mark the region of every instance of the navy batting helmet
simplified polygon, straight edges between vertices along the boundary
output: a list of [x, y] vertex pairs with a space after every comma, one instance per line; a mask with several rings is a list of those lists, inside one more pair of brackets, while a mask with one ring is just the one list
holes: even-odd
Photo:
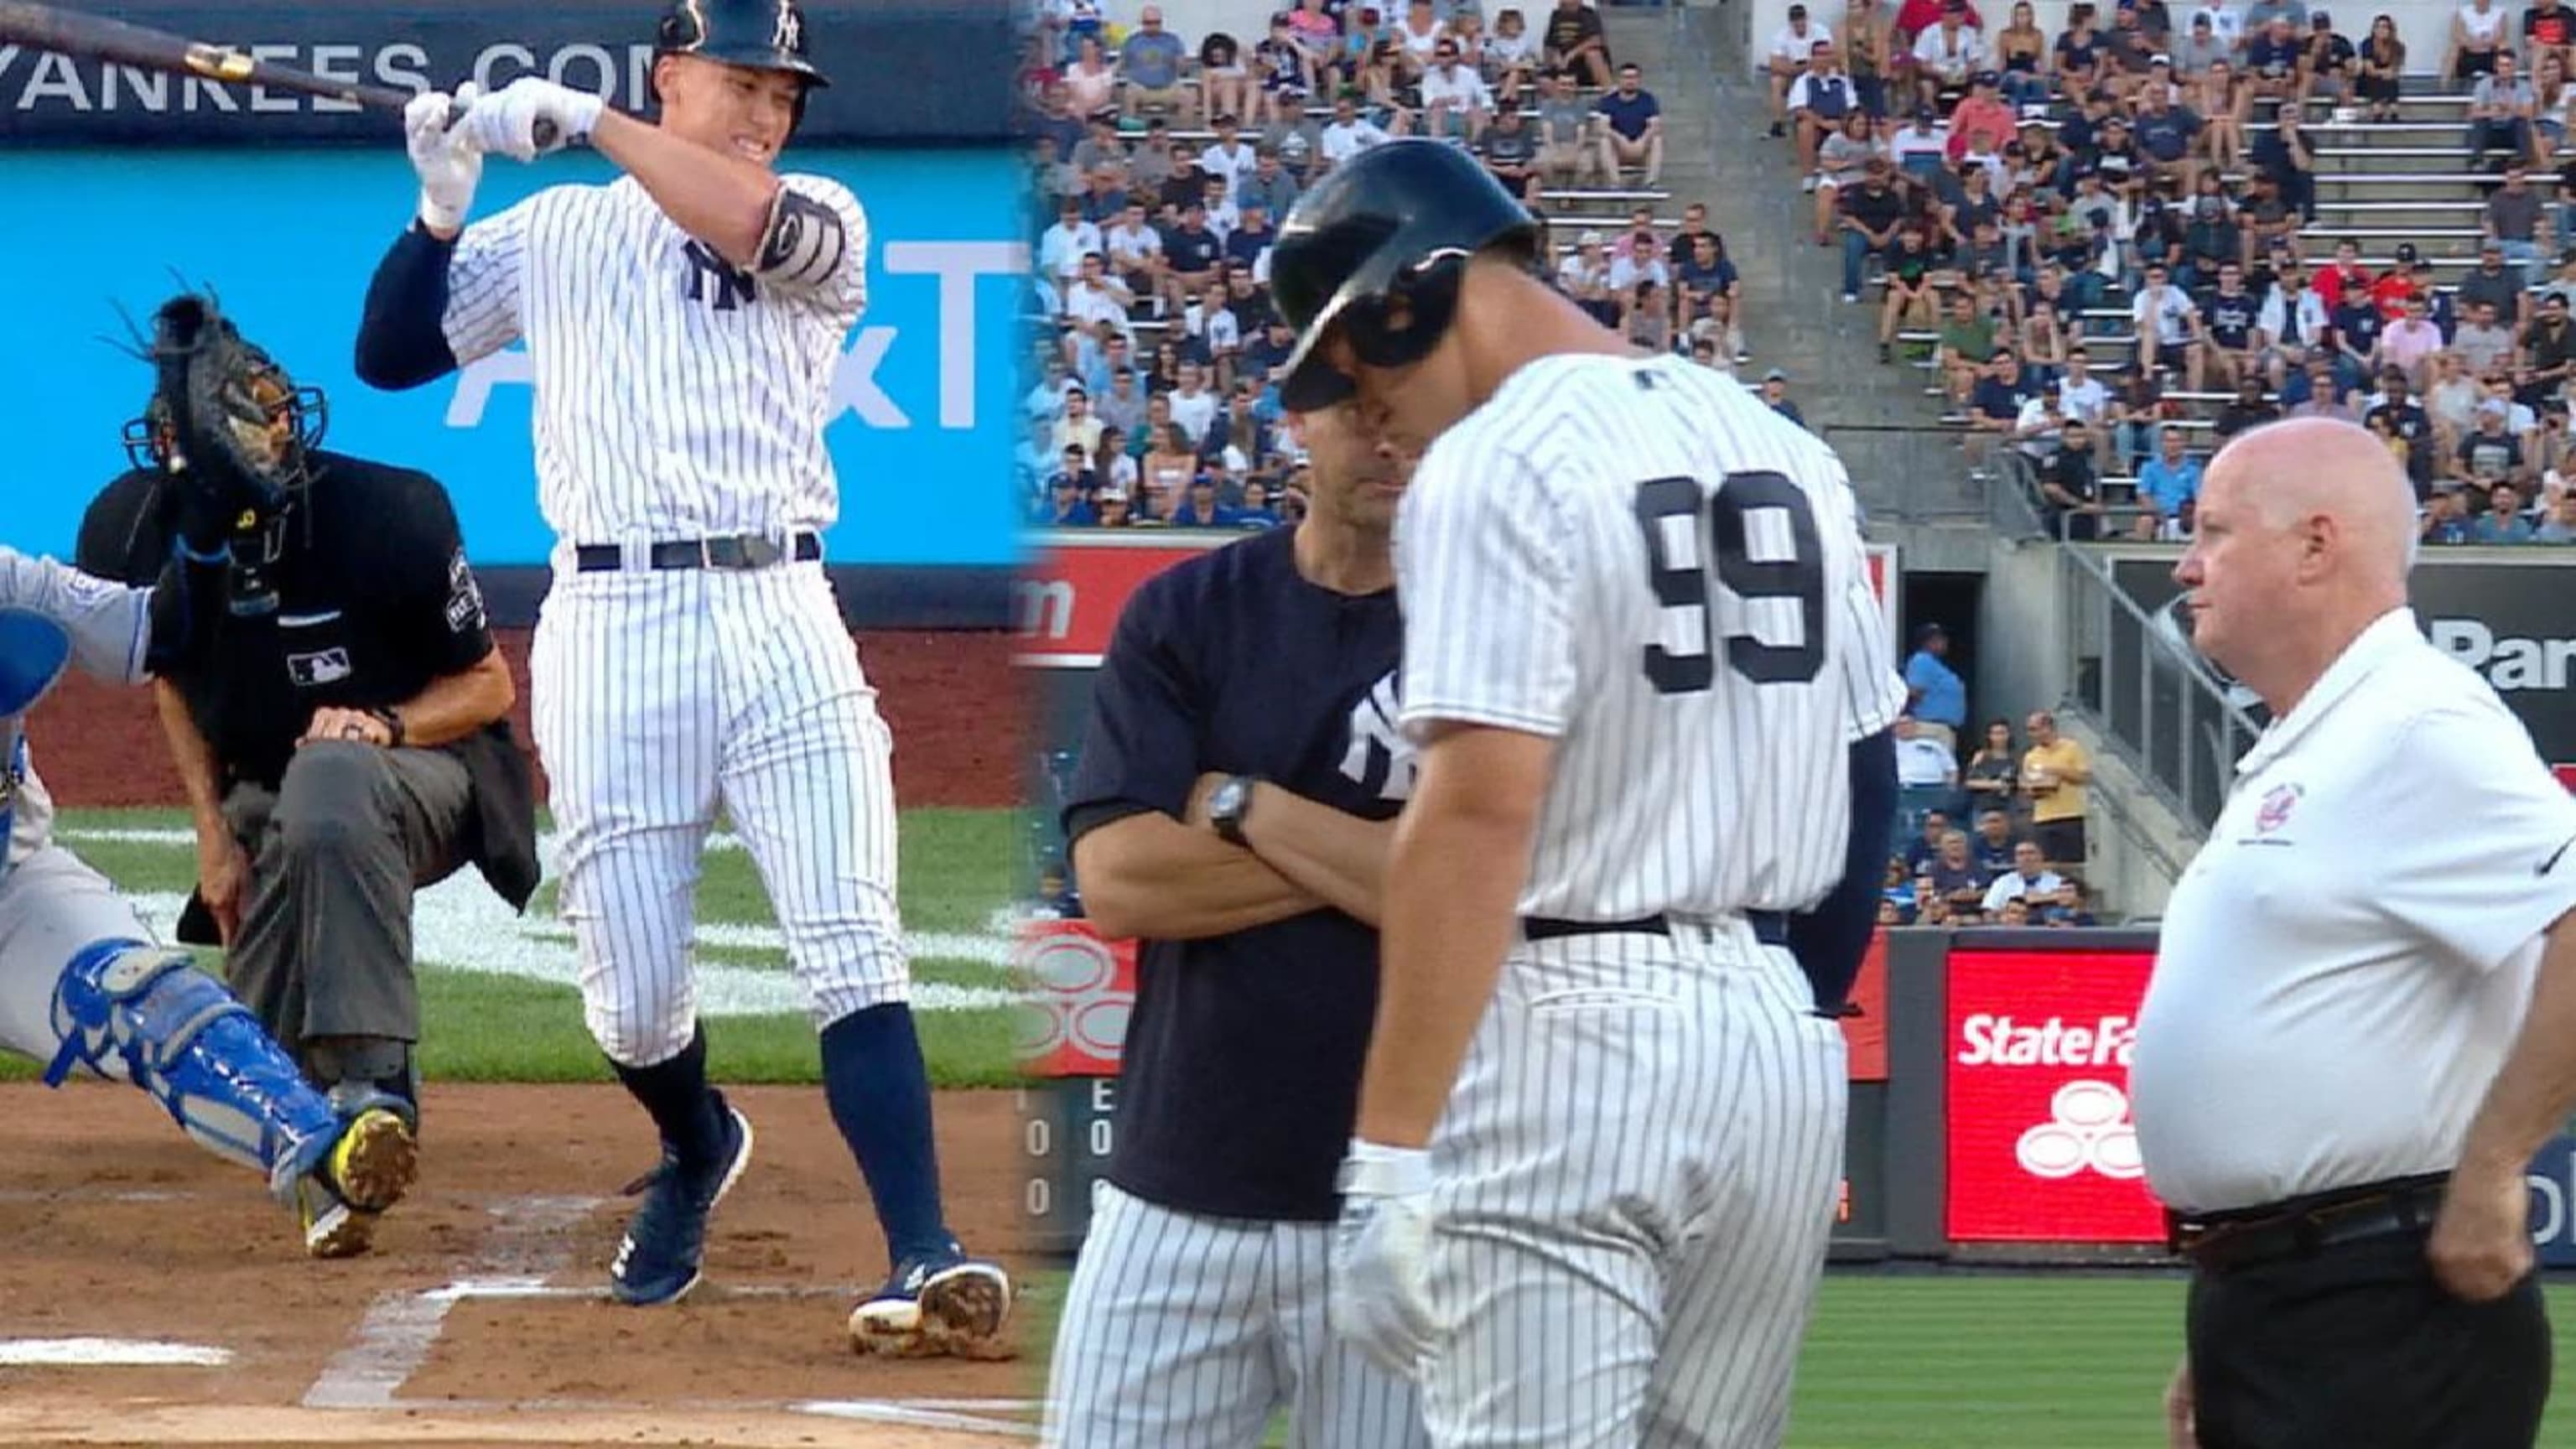
[[796, 0], [675, 0], [658, 26], [656, 54], [689, 54], [731, 65], [793, 73], [815, 86], [829, 86], [829, 80], [807, 57], [804, 13]]
[[1351, 394], [1352, 381], [1331, 366], [1322, 345], [1338, 328], [1361, 360], [1374, 367], [1400, 367], [1428, 355], [1449, 326], [1466, 260], [1488, 248], [1507, 247], [1534, 261], [1542, 233], [1538, 222], [1472, 156], [1455, 146], [1428, 138], [1384, 142], [1337, 165], [1291, 206], [1272, 253], [1271, 281], [1276, 309], [1298, 333], [1281, 396], [1289, 410], [1314, 411]]

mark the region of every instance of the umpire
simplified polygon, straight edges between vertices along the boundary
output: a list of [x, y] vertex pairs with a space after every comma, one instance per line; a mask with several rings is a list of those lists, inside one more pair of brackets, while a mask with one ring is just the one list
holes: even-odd
[[2549, 1385], [2552, 1349], [2533, 1267], [2525, 1168], [2576, 1105], [2576, 806], [2543, 768], [2527, 734], [2485, 682], [2428, 643], [2406, 601], [2416, 522], [2411, 485], [2373, 435], [2347, 422], [2301, 418], [2240, 434], [2209, 467], [2194, 541], [2175, 571], [2191, 606], [2194, 645], [2264, 698], [2274, 719], [2244, 759], [2223, 814], [2171, 897], [2135, 1047], [2131, 1094], [2147, 1179], [2172, 1210], [2175, 1245], [2192, 1261], [2184, 1360], [2166, 1404], [2171, 1442], [2213, 1449], [2497, 1449], [2534, 1443]]
[[158, 376], [146, 417], [127, 428], [135, 468], [110, 483], [84, 518], [78, 561], [89, 572], [146, 584], [177, 558], [194, 624], [187, 655], [164, 669], [155, 686], [160, 715], [195, 816], [200, 876], [179, 937], [225, 947], [232, 987], [345, 1110], [391, 1097], [415, 1123], [420, 1014], [412, 960], [412, 893], [473, 861], [502, 897], [523, 908], [538, 882], [531, 780], [506, 722], [515, 687], [490, 632], [447, 494], [432, 477], [320, 450], [325, 404], [241, 335], [208, 298], [186, 295], [161, 308], [144, 352]]
[[1292, 1442], [1321, 1449], [1400, 1449], [1426, 1443], [1411, 1385], [1381, 1372], [1326, 1329], [1326, 1273], [1337, 1186], [1376, 998], [1378, 893], [1392, 823], [1412, 785], [1412, 754], [1393, 727], [1402, 636], [1388, 540], [1411, 462], [1360, 435], [1348, 407], [1297, 419], [1315, 483], [1306, 519], [1183, 562], [1139, 588], [1122, 615], [1095, 687], [1091, 721], [1063, 818], [1084, 903], [1104, 935], [1142, 938], [1136, 1005], [1126, 1036], [1116, 1148], [1068, 1294], [1047, 1399], [1045, 1443], [1073, 1449], [1250, 1449], [1279, 1408], [1293, 1416]]

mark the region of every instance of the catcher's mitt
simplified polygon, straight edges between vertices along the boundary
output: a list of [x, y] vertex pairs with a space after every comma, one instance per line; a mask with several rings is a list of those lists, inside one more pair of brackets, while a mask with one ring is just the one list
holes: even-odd
[[266, 352], [245, 340], [211, 295], [185, 293], [164, 304], [155, 314], [150, 338], [137, 350], [156, 370], [156, 389], [144, 417], [127, 426], [127, 444], [138, 466], [158, 466], [179, 481], [181, 528], [196, 545], [209, 546], [229, 534], [246, 533], [282, 513], [310, 480], [310, 454], [320, 445], [328, 409], [319, 389], [300, 387]]

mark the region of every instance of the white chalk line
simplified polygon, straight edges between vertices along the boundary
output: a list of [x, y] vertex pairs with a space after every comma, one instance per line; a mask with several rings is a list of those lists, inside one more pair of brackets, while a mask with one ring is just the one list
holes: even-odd
[[[555, 917], [516, 913], [473, 871], [462, 871], [416, 895], [414, 903], [414, 957], [424, 965], [510, 976], [578, 989], [578, 962], [571, 928]], [[701, 1014], [720, 1017], [807, 1013], [811, 1007], [797, 978], [784, 969], [701, 959], [693, 971]], [[914, 961], [960, 962], [999, 970], [1009, 967], [1013, 956], [1012, 917], [1002, 909], [978, 932], [909, 932], [905, 950]], [[916, 979], [910, 992], [913, 1008], [929, 1013], [1010, 1009], [1028, 999], [1021, 991]], [[695, 937], [700, 948], [785, 952], [785, 935], [773, 924], [698, 922]], [[185, 829], [105, 827], [60, 831], [63, 841], [190, 847], [194, 835]], [[130, 893], [138, 913], [164, 939], [172, 938], [187, 897], [183, 892]], [[555, 836], [539, 839], [548, 878], [554, 878]], [[739, 837], [724, 833], [710, 838], [713, 850], [741, 850]]]
[[[306, 1408], [391, 1409], [400, 1390], [426, 1362], [435, 1347], [448, 1312], [462, 1296], [454, 1291], [462, 1282], [445, 1291], [382, 1293], [370, 1306], [347, 1344], [324, 1368], [302, 1400]], [[486, 1238], [476, 1265], [476, 1276], [499, 1285], [541, 1286], [546, 1277], [570, 1261], [571, 1228], [602, 1202], [600, 1198], [533, 1196], [505, 1200], [490, 1209], [498, 1221]]]
[[143, 1367], [176, 1366], [221, 1367], [231, 1362], [232, 1351], [219, 1347], [160, 1341], [96, 1337], [0, 1339], [0, 1366], [31, 1367]]

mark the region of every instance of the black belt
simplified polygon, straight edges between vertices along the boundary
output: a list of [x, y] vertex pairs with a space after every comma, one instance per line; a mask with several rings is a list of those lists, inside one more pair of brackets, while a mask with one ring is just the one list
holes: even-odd
[[[1576, 936], [1606, 934], [1649, 934], [1669, 937], [1672, 933], [1669, 917], [1658, 915], [1617, 921], [1594, 922], [1542, 917], [1523, 917], [1521, 924], [1524, 939], [1533, 942]], [[1758, 941], [1765, 945], [1784, 947], [1788, 944], [1788, 918], [1784, 913], [1769, 911], [1751, 911], [1743, 913]]]
[[[777, 539], [756, 535], [741, 535], [651, 544], [649, 551], [649, 568], [656, 571], [701, 569], [740, 571], [770, 567], [787, 561], [808, 562], [821, 558], [821, 543], [817, 533], [796, 533], [784, 547]], [[577, 572], [615, 571], [624, 567], [624, 550], [619, 544], [579, 545], [574, 552]]]
[[2205, 1271], [2222, 1273], [2279, 1261], [2313, 1256], [2330, 1248], [2429, 1228], [2437, 1217], [2447, 1188], [2448, 1174], [2434, 1174], [2385, 1181], [2249, 1209], [2207, 1214], [2167, 1213], [2168, 1245]]

